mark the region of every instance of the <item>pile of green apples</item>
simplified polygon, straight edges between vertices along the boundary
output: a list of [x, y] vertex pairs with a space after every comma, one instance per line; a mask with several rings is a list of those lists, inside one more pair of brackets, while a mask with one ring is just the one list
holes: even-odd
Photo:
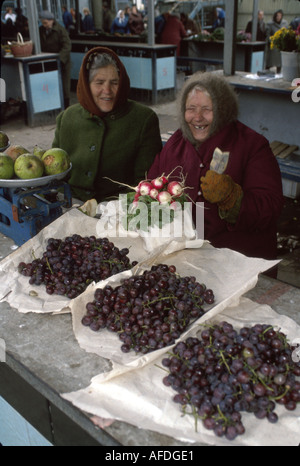
[[52, 148], [45, 150], [37, 145], [35, 145], [32, 152], [30, 152], [24, 147], [20, 145], [9, 145], [8, 137], [5, 151], [0, 153], [0, 179], [5, 179], [5, 180], [17, 178], [20, 179], [32, 179], [39, 178], [43, 176], [57, 175], [64, 172], [70, 168], [70, 161], [68, 153], [62, 149], [58, 148]]

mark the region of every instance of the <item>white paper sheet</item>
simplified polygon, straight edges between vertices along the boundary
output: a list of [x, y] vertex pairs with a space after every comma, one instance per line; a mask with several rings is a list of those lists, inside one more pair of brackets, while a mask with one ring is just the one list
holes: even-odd
[[[104, 418], [113, 419], [129, 423], [140, 428], [152, 430], [175, 438], [181, 441], [212, 445], [240, 445], [263, 446], [298, 446], [300, 437], [300, 417], [299, 408], [294, 411], [288, 411], [281, 405], [276, 406], [276, 411], [279, 416], [279, 421], [275, 424], [271, 424], [266, 420], [257, 420], [254, 415], [249, 413], [242, 413], [242, 421], [246, 429], [245, 434], [237, 437], [234, 441], [216, 437], [214, 433], [204, 428], [201, 421], [198, 422], [198, 428], [196, 433], [194, 418], [190, 416], [182, 416], [179, 407], [171, 400], [175, 393], [172, 389], [163, 385], [162, 379], [166, 374], [161, 367], [162, 355], [143, 368], [118, 376], [104, 383], [101, 375], [93, 378], [91, 383], [86, 389], [61, 395], [82, 410], [96, 416]], [[228, 320], [236, 328], [257, 323], [264, 323], [278, 326], [288, 337], [291, 342], [300, 335], [300, 327], [292, 319], [278, 314], [267, 305], [260, 305], [248, 299], [242, 297], [238, 305], [226, 308], [212, 319], [213, 323]], [[198, 330], [195, 326], [193, 334], [197, 334]]]
[[[48, 226], [0, 262], [0, 298], [6, 301], [20, 312], [25, 313], [29, 312], [44, 313], [70, 312], [68, 307], [70, 302], [69, 298], [57, 295], [48, 295], [44, 286], [35, 286], [29, 284], [29, 278], [20, 274], [17, 269], [20, 262], [32, 262], [34, 257], [38, 258], [42, 256], [49, 238], [64, 238], [70, 235], [79, 234], [82, 236], [95, 236], [99, 237], [97, 226], [99, 220], [88, 216], [76, 209], [71, 209]], [[114, 238], [114, 243], [118, 248], [128, 247], [130, 251], [128, 255], [131, 261], [135, 260], [140, 261], [144, 259], [147, 255], [144, 249], [142, 240], [138, 238]], [[38, 296], [30, 296], [30, 291], [35, 291]], [[102, 232], [103, 236], [106, 232]]]
[[[211, 306], [206, 305], [204, 309], [208, 311], [196, 322], [202, 322], [219, 313], [227, 307], [235, 304], [243, 294], [254, 287], [258, 278], [258, 274], [278, 262], [254, 258], [248, 258], [241, 254], [228, 249], [217, 249], [205, 242], [200, 249], [185, 249], [169, 255], [161, 254], [142, 263], [136, 268], [136, 273], [150, 268], [152, 264], [165, 263], [169, 265], [175, 265], [178, 273], [182, 276], [195, 276], [198, 282], [203, 283], [214, 291], [215, 297], [215, 303]], [[122, 275], [117, 275], [111, 280], [89, 287], [82, 295], [71, 302], [70, 307], [72, 314], [73, 328], [75, 336], [80, 346], [85, 350], [99, 355], [112, 361], [113, 365], [112, 371], [101, 375], [104, 381], [120, 374], [145, 365], [157, 357], [157, 352], [144, 355], [137, 355], [133, 352], [124, 354], [120, 349], [121, 342], [116, 334], [105, 329], [95, 332], [88, 327], [83, 326], [81, 321], [86, 311], [86, 304], [93, 300], [95, 289], [109, 283], [113, 286], [118, 285]], [[189, 334], [191, 326], [184, 332], [183, 336]], [[160, 353], [166, 352], [163, 348]]]

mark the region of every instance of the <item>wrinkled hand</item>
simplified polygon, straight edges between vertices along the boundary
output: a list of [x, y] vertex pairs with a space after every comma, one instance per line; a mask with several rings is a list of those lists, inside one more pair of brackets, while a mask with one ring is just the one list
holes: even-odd
[[207, 170], [205, 177], [201, 177], [201, 187], [204, 198], [208, 201], [212, 203], [217, 203], [219, 207], [223, 210], [230, 210], [234, 206], [236, 202], [242, 194], [242, 190], [240, 186], [234, 182], [230, 176], [226, 174], [219, 174], [216, 172], [211, 170]]

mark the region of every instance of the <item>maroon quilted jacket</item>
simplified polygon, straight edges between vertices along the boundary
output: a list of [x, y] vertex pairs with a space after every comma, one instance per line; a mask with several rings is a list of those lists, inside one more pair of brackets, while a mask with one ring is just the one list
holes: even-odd
[[[181, 130], [177, 130], [168, 141], [162, 150], [157, 156], [148, 174], [148, 178], [152, 179], [163, 174], [169, 174], [175, 167], [180, 166], [186, 179], [185, 185], [193, 188], [186, 191], [194, 202], [204, 203], [204, 231], [205, 239], [209, 240], [214, 247], [220, 248], [224, 247], [232, 249], [251, 257], [258, 257], [268, 259], [276, 259], [276, 245], [277, 221], [283, 206], [283, 200], [281, 176], [278, 164], [269, 146], [267, 139], [238, 121], [233, 121], [203, 143], [198, 149], [189, 141], [183, 137]], [[238, 219], [235, 224], [230, 224], [220, 218], [217, 206], [206, 201], [201, 194], [200, 179], [210, 167], [212, 156], [216, 147], [224, 151], [230, 152], [229, 161], [225, 172], [232, 177], [235, 182], [241, 185], [244, 194]], [[177, 167], [170, 178], [178, 179], [180, 171]]]

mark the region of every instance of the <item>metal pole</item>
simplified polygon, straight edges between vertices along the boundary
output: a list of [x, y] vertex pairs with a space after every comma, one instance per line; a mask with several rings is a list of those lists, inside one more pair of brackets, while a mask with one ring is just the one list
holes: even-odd
[[39, 54], [41, 53], [41, 49], [39, 32], [38, 21], [38, 15], [36, 3], [36, 0], [27, 0], [27, 13], [29, 28], [29, 32], [30, 38], [32, 41], [34, 45], [34, 54], [38, 55]]
[[252, 29], [251, 33], [252, 37], [252, 42], [255, 42], [256, 40], [257, 29], [258, 17], [258, 0], [253, 0], [253, 6]]
[[77, 0], [75, 0], [75, 4], [76, 18], [76, 25], [75, 30], [77, 35], [80, 31], [80, 16], [79, 5], [79, 1]]
[[148, 45], [152, 46], [155, 45], [155, 35], [154, 16], [154, 0], [148, 0], [148, 9], [147, 13], [148, 19]]
[[226, 15], [225, 22], [224, 47], [223, 57], [224, 65], [224, 75], [230, 76], [235, 74], [235, 57], [236, 41], [237, 19], [238, 0], [225, 0]]
[[92, 12], [94, 20], [95, 28], [99, 30], [100, 29], [101, 31], [103, 24], [103, 15], [102, 17], [103, 4], [102, 0], [92, 0]]

